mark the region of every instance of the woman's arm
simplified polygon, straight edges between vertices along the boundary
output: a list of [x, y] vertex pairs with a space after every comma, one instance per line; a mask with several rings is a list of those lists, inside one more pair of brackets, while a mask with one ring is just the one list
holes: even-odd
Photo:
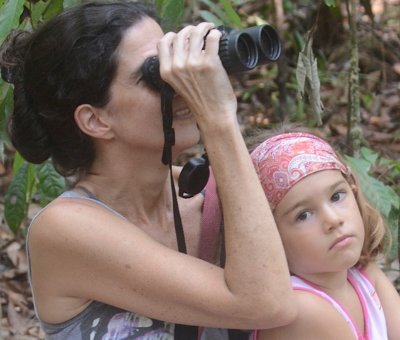
[[[213, 30], [210, 24], [205, 23], [194, 27], [187, 27], [178, 34], [167, 34], [159, 45], [160, 71], [161, 75], [184, 99], [196, 117], [215, 176], [222, 205], [225, 229], [226, 255], [226, 264], [223, 274], [224, 283], [235, 299], [240, 302], [240, 309], [246, 314], [250, 314], [269, 327], [287, 322], [295, 315], [296, 311], [291, 301], [293, 296], [290, 285], [289, 273], [283, 248], [274, 219], [256, 173], [240, 131], [236, 116], [237, 102], [228, 78], [218, 55], [220, 32]], [[204, 36], [208, 33], [204, 49]]]
[[[286, 314], [278, 305], [279, 300], [283, 301], [285, 307], [291, 307], [284, 296], [274, 298], [267, 305], [277, 304], [271, 312], [259, 313], [264, 309], [265, 297], [260, 298], [261, 302], [253, 298], [254, 292], [250, 290], [245, 293], [239, 289], [231, 289], [229, 285], [233, 279], [227, 280], [223, 269], [191, 256], [185, 255], [162, 245], [151, 238], [138, 227], [93, 202], [80, 199], [61, 199], [56, 200], [38, 216], [31, 227], [29, 238], [30, 259], [32, 266], [32, 282], [38, 311], [43, 320], [52, 323], [65, 321], [82, 311], [90, 300], [96, 300], [153, 318], [167, 321], [225, 328], [256, 328], [283, 324], [290, 321], [291, 312]], [[275, 282], [264, 282], [264, 290], [274, 289]], [[241, 280], [244, 282], [253, 280], [250, 276]], [[243, 260], [243, 264], [247, 263], [251, 266], [250, 260]], [[249, 300], [254, 300], [253, 304], [249, 308]]]

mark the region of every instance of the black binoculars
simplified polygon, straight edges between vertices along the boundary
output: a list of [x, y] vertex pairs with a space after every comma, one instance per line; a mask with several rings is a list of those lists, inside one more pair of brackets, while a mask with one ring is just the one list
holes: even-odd
[[[281, 54], [281, 44], [277, 31], [271, 26], [266, 24], [251, 27], [238, 31], [222, 26], [217, 27], [222, 33], [219, 43], [219, 56], [224, 67], [228, 74], [232, 74], [251, 70], [257, 66], [277, 61]], [[160, 89], [163, 83], [159, 71], [159, 61], [157, 55], [146, 59], [142, 67], [142, 71], [144, 79], [148, 85], [158, 90]]]

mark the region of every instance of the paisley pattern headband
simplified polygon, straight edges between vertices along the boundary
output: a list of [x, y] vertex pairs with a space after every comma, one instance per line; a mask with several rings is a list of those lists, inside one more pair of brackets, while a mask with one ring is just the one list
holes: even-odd
[[292, 187], [298, 182], [305, 177], [316, 172], [324, 170], [339, 170], [345, 175], [350, 175], [350, 169], [339, 160], [335, 152], [329, 144], [320, 138], [308, 133], [284, 133], [268, 139], [261, 144], [250, 154], [272, 210], [276, 208], [277, 205], [289, 190]]

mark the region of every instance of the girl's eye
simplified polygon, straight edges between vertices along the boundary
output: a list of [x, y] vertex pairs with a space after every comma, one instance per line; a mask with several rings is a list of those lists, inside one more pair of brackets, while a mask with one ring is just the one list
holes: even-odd
[[297, 215], [296, 220], [299, 221], [304, 221], [308, 219], [311, 215], [312, 214], [308, 211], [305, 211], [301, 212], [301, 213]]
[[333, 202], [337, 202], [343, 200], [345, 196], [346, 193], [344, 192], [337, 192], [332, 195], [331, 199]]

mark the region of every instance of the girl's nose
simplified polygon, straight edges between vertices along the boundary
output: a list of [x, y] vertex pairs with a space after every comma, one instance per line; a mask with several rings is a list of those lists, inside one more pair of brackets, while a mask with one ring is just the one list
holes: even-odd
[[343, 218], [342, 218], [340, 213], [337, 208], [336, 208], [331, 205], [327, 204], [323, 206], [322, 212], [322, 216], [324, 228], [326, 231], [330, 231], [339, 227], [343, 225]]

